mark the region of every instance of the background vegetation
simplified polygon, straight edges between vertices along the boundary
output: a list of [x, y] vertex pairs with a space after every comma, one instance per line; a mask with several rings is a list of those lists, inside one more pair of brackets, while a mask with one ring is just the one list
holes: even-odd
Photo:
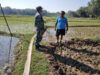
[[[78, 10], [74, 11], [68, 11], [66, 14], [67, 17], [86, 17], [90, 18], [88, 17], [93, 18], [100, 18], [100, 13], [99, 15], [100, 9], [100, 0], [91, 0], [88, 4], [88, 6], [84, 7], [80, 7]], [[34, 9], [13, 9], [9, 7], [4, 7], [3, 9], [6, 15], [27, 15], [34, 16], [36, 12], [36, 10]], [[59, 15], [59, 12], [55, 13], [51, 13], [45, 10], [44, 11], [43, 15], [46, 16], [55, 16]], [[0, 13], [1, 15], [1, 10]], [[98, 9], [98, 10], [97, 11], [97, 9]]]

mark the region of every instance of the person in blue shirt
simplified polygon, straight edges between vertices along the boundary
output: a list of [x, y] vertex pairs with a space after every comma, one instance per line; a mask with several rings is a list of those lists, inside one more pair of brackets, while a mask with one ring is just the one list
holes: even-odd
[[[55, 28], [56, 32], [57, 42], [58, 44], [60, 42], [61, 44], [64, 34], [65, 36], [65, 32], [68, 31], [68, 21], [66, 17], [65, 16], [65, 12], [63, 11], [61, 11], [60, 18], [59, 16], [56, 20]], [[59, 41], [59, 36], [61, 36], [60, 40]]]

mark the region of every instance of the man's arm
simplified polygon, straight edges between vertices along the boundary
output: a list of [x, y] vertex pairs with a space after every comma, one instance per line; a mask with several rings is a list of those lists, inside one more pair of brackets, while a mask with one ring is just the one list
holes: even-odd
[[35, 19], [35, 27], [39, 27], [41, 19], [40, 20], [40, 16], [37, 16]]
[[58, 17], [56, 20], [55, 27], [55, 32], [56, 30], [58, 21]]
[[68, 31], [69, 27], [67, 22], [66, 27], [67, 27], [66, 31]]
[[55, 27], [55, 31], [56, 31], [57, 23], [56, 21]]

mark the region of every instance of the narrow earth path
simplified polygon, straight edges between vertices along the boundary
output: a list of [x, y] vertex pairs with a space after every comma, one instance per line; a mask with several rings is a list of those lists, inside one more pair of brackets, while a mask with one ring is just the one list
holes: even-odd
[[34, 35], [31, 40], [29, 46], [27, 54], [27, 58], [24, 69], [23, 75], [29, 75], [30, 69], [31, 60], [32, 48], [34, 40], [34, 38], [37, 36], [35, 35]]

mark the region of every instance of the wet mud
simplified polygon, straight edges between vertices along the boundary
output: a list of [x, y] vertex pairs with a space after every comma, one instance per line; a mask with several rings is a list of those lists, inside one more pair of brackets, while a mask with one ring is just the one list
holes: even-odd
[[100, 41], [95, 41], [87, 39], [83, 40], [79, 40], [77, 41], [73, 39], [68, 41], [67, 41], [60, 44], [52, 43], [48, 44], [50, 45], [45, 46], [38, 51], [40, 51], [46, 53], [47, 58], [49, 63], [50, 63], [50, 66], [48, 67], [50, 70], [50, 75], [100, 75]]
[[[100, 41], [95, 41], [87, 39], [81, 40], [75, 40], [71, 38], [73, 37], [69, 37], [67, 34], [64, 38], [62, 43], [61, 44], [57, 44], [55, 43], [56, 41], [56, 37], [55, 35], [56, 33], [54, 29], [49, 29], [45, 32], [44, 37], [42, 42], [44, 43], [44, 48], [41, 48], [40, 51], [46, 53], [48, 61], [50, 64], [50, 66], [48, 67], [50, 70], [50, 75], [100, 75]], [[71, 30], [66, 33], [68, 34], [76, 34], [77, 32]], [[46, 43], [46, 47], [45, 45]]]

